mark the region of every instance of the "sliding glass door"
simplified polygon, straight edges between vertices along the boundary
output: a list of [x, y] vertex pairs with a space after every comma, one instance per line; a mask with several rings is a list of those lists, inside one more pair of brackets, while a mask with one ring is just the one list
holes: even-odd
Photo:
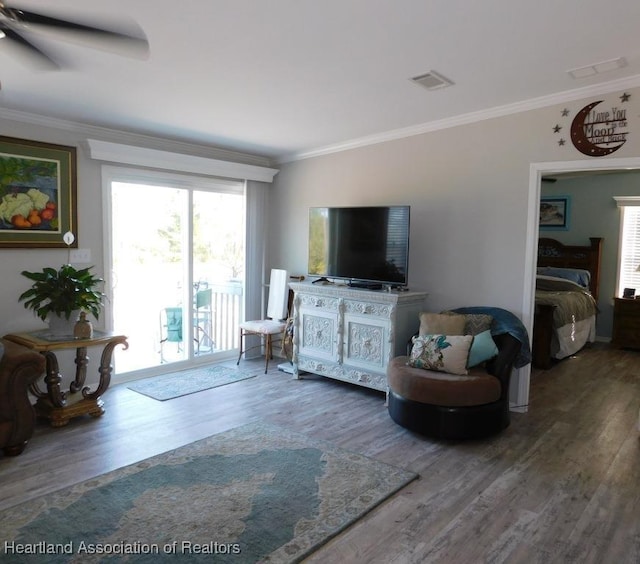
[[244, 187], [240, 183], [156, 174], [152, 176], [116, 171], [108, 182], [111, 275], [109, 291], [113, 330], [128, 336], [129, 350], [118, 358], [117, 375], [138, 371], [159, 373], [211, 361], [236, 351], [238, 347], [238, 328], [243, 300], [245, 211]]

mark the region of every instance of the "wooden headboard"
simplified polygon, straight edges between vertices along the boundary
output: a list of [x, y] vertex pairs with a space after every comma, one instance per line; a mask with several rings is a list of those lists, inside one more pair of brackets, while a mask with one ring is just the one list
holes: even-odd
[[564, 268], [574, 268], [587, 270], [591, 273], [590, 282], [590, 291], [596, 301], [598, 300], [599, 287], [600, 281], [600, 267], [603, 239], [594, 237], [590, 239], [590, 245], [586, 246], [568, 246], [554, 239], [548, 238], [539, 238], [538, 249], [538, 267], [545, 266]]

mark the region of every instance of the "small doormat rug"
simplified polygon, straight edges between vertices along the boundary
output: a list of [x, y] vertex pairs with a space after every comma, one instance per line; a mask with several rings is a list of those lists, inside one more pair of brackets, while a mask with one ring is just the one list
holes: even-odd
[[160, 401], [164, 401], [216, 387], [255, 377], [259, 373], [220, 365], [210, 366], [162, 375], [153, 377], [131, 383], [127, 388]]
[[[221, 562], [238, 564], [259, 562], [280, 563], [298, 562], [415, 478], [415, 474], [278, 427], [259, 424], [250, 424], [199, 441], [27, 502], [4, 511], [0, 518], [2, 537], [1, 562], [93, 563]], [[40, 555], [40, 559], [25, 560], [25, 554]]]

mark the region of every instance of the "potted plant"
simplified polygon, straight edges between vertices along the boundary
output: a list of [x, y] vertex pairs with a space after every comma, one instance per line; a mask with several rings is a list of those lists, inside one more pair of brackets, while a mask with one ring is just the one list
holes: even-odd
[[[76, 318], [71, 318], [72, 314], [77, 315], [81, 310], [91, 314], [98, 320], [102, 308], [104, 295], [99, 288], [104, 281], [90, 272], [91, 267], [76, 270], [71, 264], [67, 264], [57, 269], [46, 267], [40, 272], [22, 271], [22, 275], [33, 281], [31, 288], [20, 295], [19, 300], [24, 302], [25, 308], [32, 309], [37, 316], [43, 320], [48, 320], [52, 331], [55, 324], [56, 317], [66, 321], [67, 327], [61, 332], [66, 333], [72, 332]], [[70, 323], [71, 331], [67, 330]]]

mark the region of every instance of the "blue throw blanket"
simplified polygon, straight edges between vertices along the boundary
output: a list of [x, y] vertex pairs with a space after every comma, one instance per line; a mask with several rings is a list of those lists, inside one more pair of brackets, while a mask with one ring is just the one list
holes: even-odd
[[521, 368], [531, 362], [531, 352], [529, 338], [527, 331], [520, 319], [509, 311], [501, 308], [476, 306], [474, 307], [464, 307], [451, 310], [457, 313], [466, 314], [484, 314], [491, 315], [493, 319], [491, 330], [492, 335], [496, 335], [508, 333], [521, 342], [521, 347], [514, 363], [515, 368]]

